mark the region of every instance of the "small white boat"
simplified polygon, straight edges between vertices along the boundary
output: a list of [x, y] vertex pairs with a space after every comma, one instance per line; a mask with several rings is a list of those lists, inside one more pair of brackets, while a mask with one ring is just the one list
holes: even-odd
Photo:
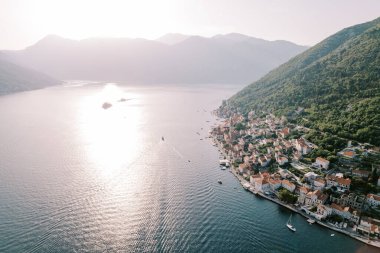
[[246, 182], [248, 183], [244, 183], [243, 186], [243, 188], [248, 191], [250, 187], [250, 183]]
[[230, 165], [230, 161], [226, 159], [221, 159], [220, 161], [219, 159], [219, 164], [222, 166], [229, 167]]
[[314, 224], [315, 222], [316, 221], [310, 218], [306, 221], [310, 224]]
[[334, 234], [329, 235], [332, 237], [336, 235]]
[[292, 214], [291, 214], [286, 224], [286, 225], [290, 231], [291, 230], [292, 232], [296, 232], [296, 229], [291, 223]]

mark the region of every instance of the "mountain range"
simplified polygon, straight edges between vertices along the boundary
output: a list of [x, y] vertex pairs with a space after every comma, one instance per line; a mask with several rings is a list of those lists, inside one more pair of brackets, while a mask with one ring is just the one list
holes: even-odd
[[236, 34], [217, 35], [210, 38], [177, 34], [168, 34], [156, 40], [117, 38], [94, 38], [77, 41], [63, 38], [55, 35], [50, 35], [23, 50], [9, 51], [3, 51], [9, 61], [21, 66], [31, 68], [61, 80], [67, 79], [122, 81], [129, 83], [165, 84], [170, 83], [174, 84], [199, 83], [248, 83], [259, 78], [275, 67], [276, 67], [308, 48], [285, 41], [269, 41], [234, 33]]
[[319, 133], [319, 141], [326, 147], [334, 147], [334, 138], [326, 138], [329, 136], [366, 142], [379, 146], [380, 142], [380, 18], [372, 21], [347, 28], [331, 36], [277, 68], [239, 92], [222, 105], [221, 110], [247, 112], [253, 110], [257, 112], [269, 112], [285, 116], [289, 119], [313, 129]]

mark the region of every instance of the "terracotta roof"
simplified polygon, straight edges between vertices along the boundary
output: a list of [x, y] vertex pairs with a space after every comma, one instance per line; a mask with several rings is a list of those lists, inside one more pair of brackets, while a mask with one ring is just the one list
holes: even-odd
[[273, 179], [269, 179], [269, 183], [272, 184], [281, 184], [281, 180]]
[[352, 157], [356, 155], [355, 152], [351, 151], [344, 151], [343, 154], [345, 156]]
[[329, 161], [321, 157], [317, 157], [316, 160], [317, 161], [325, 163], [329, 163]]
[[376, 200], [376, 201], [380, 201], [380, 196], [373, 194], [369, 194], [368, 193], [367, 198], [372, 198]]
[[343, 207], [335, 203], [332, 203], [331, 206], [331, 208], [341, 211], [341, 212], [345, 212], [349, 211], [349, 208], [347, 207]]
[[341, 178], [337, 178], [336, 180], [339, 184], [349, 186], [351, 182], [351, 179], [347, 178], [348, 179]]
[[318, 197], [323, 193], [319, 190], [314, 190], [316, 191], [311, 191], [306, 194], [310, 197], [314, 195], [317, 197]]
[[257, 174], [253, 175], [251, 175], [252, 180], [253, 179], [256, 179], [261, 178], [261, 175]]
[[325, 184], [325, 180], [321, 178], [318, 178], [313, 181], [316, 181], [322, 184]]
[[285, 128], [280, 132], [283, 133], [285, 135], [289, 135], [290, 131], [290, 129], [289, 128]]
[[327, 175], [326, 178], [328, 180], [334, 181], [338, 178], [334, 175]]
[[295, 185], [289, 181], [287, 180], [282, 180], [282, 184], [285, 184], [290, 187], [295, 187]]
[[305, 187], [304, 186], [300, 187], [299, 191], [300, 189], [300, 192], [307, 193], [308, 191], [309, 190]]

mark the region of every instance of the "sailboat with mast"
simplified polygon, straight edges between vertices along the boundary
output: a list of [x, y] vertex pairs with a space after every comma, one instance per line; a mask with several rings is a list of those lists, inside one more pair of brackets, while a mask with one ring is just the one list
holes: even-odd
[[291, 214], [286, 224], [286, 225], [290, 231], [291, 230], [292, 232], [296, 232], [296, 228], [293, 226], [291, 222], [292, 214]]

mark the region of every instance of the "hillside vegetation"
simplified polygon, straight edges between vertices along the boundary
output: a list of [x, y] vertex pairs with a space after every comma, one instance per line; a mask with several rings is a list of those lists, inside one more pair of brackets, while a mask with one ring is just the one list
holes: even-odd
[[230, 99], [223, 105], [242, 112], [253, 110], [260, 112], [271, 112], [277, 115], [284, 115], [290, 120], [330, 135], [335, 135], [342, 138], [366, 142], [379, 146], [380, 142], [380, 18], [370, 22], [347, 28], [331, 36], [325, 40], [272, 71], [261, 79], [245, 88]]
[[0, 95], [15, 92], [37, 89], [52, 85], [56, 85], [60, 83], [60, 82], [46, 75], [33, 70], [22, 67], [9, 62], [1, 58], [0, 54]]

